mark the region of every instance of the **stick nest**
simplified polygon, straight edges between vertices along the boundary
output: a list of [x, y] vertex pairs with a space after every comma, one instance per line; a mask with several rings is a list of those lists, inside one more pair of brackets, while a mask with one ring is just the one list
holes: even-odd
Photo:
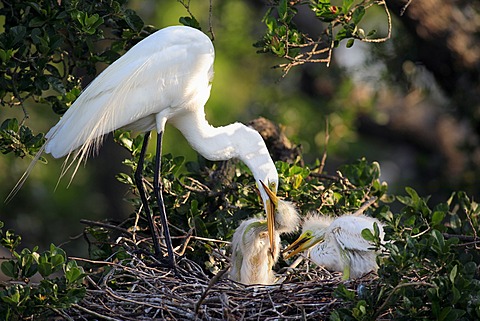
[[62, 313], [65, 318], [75, 320], [250, 320], [325, 320], [334, 310], [347, 304], [333, 294], [339, 283], [344, 283], [348, 289], [357, 290], [360, 283], [364, 284], [375, 282], [371, 277], [366, 279], [346, 282], [341, 280], [341, 275], [337, 273], [333, 274], [319, 268], [311, 269], [309, 262], [305, 261], [294, 269], [284, 268], [277, 275], [284, 281], [276, 285], [262, 286], [258, 285], [248, 286], [230, 281], [227, 268], [212, 276], [207, 275], [199, 265], [185, 257], [178, 260], [176, 271], [153, 264], [151, 257], [147, 260], [131, 252], [132, 257], [124, 262], [100, 262], [74, 258], [102, 267], [100, 275], [95, 281], [92, 276], [87, 278], [89, 283], [85, 299]]

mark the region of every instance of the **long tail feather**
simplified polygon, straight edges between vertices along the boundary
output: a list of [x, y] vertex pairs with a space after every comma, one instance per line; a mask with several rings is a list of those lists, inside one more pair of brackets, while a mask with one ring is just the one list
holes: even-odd
[[19, 180], [9, 194], [5, 200], [5, 203], [9, 203], [21, 188], [30, 174], [31, 172], [43, 153], [45, 148], [45, 144], [44, 144], [37, 153], [29, 165], [27, 169], [23, 174]]

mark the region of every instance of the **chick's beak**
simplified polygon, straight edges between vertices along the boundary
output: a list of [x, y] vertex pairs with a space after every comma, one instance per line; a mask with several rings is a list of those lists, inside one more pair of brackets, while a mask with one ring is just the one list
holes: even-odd
[[278, 198], [274, 192], [270, 190], [270, 189], [264, 182], [260, 181], [260, 182], [268, 197], [266, 210], [267, 214], [267, 220], [268, 232], [270, 244], [271, 253], [276, 252], [274, 239], [275, 223], [275, 214], [276, 208], [278, 204]]
[[312, 237], [311, 233], [307, 232], [303, 232], [298, 238], [283, 251], [285, 253], [289, 251], [293, 251], [289, 253], [284, 255], [284, 258], [287, 259], [293, 256], [310, 248], [318, 243], [323, 241], [323, 239], [317, 238]]

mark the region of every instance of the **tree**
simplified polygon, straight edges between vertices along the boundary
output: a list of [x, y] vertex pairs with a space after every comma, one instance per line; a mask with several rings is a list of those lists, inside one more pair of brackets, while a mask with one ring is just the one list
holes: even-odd
[[[478, 196], [475, 177], [478, 173], [478, 113], [479, 65], [478, 26], [471, 20], [478, 15], [478, 4], [470, 2], [436, 1], [391, 1], [361, 2], [365, 8], [371, 8], [372, 4], [379, 6], [385, 5], [398, 18], [387, 16], [388, 22], [393, 24], [392, 41], [384, 42], [371, 46], [369, 64], [363, 70], [363, 84], [356, 83], [352, 86], [364, 95], [371, 95], [373, 102], [370, 110], [360, 105], [353, 126], [357, 126], [359, 133], [380, 142], [383, 149], [392, 146], [406, 146], [397, 160], [404, 158], [403, 165], [397, 161], [397, 166], [403, 166], [414, 172], [415, 179], [410, 182], [427, 194], [446, 195], [456, 188], [465, 189]], [[322, 20], [329, 25], [324, 32], [303, 10], [307, 3], [300, 1], [287, 3], [288, 22], [295, 22], [302, 27], [290, 28], [299, 33], [322, 34], [317, 45], [317, 52], [309, 50], [302, 52], [296, 60], [277, 50], [271, 51], [288, 59], [282, 66], [288, 70], [292, 67], [307, 62], [330, 62], [330, 51], [349, 29], [354, 37], [347, 42], [347, 46], [353, 45], [353, 40], [373, 41], [368, 37], [362, 38], [368, 31], [364, 31], [362, 23], [356, 23], [355, 18], [364, 13], [361, 6], [353, 10], [351, 16], [342, 12], [348, 2], [342, 1], [341, 10], [330, 12], [330, 17]], [[304, 90], [315, 98], [321, 97], [323, 88], [313, 85], [319, 81], [310, 69], [297, 70], [306, 78]], [[293, 40], [285, 39], [282, 45], [291, 48], [308, 48], [310, 38], [299, 36]], [[334, 38], [326, 37], [337, 21], [343, 19], [350, 20], [351, 29], [343, 27]], [[316, 14], [323, 8], [333, 8], [330, 1], [319, 1], [319, 7], [313, 7]], [[383, 70], [383, 77], [373, 76], [372, 70]], [[317, 53], [325, 54], [324, 59], [313, 59]], [[395, 156], [389, 160], [395, 162]], [[303, 55], [309, 59], [302, 60]], [[283, 39], [277, 35], [275, 39]], [[370, 82], [367, 77], [375, 80]]]

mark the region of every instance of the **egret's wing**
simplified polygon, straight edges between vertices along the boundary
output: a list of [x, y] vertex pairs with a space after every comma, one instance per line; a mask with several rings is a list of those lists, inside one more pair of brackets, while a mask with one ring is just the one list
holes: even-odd
[[365, 251], [369, 251], [374, 246], [370, 242], [364, 239], [359, 231], [352, 231], [342, 227], [338, 227], [332, 230], [332, 234], [340, 246], [344, 250]]
[[358, 216], [354, 215], [345, 215], [335, 219], [330, 226], [329, 229], [336, 240], [343, 249], [351, 250], [366, 251], [370, 250], [373, 246], [370, 242], [364, 239], [361, 234], [364, 229], [370, 229], [373, 233], [373, 227], [374, 223], [378, 224], [382, 237], [383, 233], [382, 224], [376, 219], [362, 215]]
[[235, 231], [230, 244], [231, 248], [231, 254], [232, 252], [230, 263], [231, 264], [230, 269], [230, 278], [235, 281], [240, 282], [241, 280], [241, 271], [243, 263], [244, 258], [242, 252], [242, 240], [245, 229], [248, 226], [244, 220]]
[[239, 282], [241, 279], [241, 269], [243, 262], [243, 255], [240, 248], [240, 244], [238, 243], [241, 238], [235, 236], [237, 235], [235, 234], [232, 240], [231, 244], [231, 248], [232, 254], [230, 264], [231, 264], [230, 269], [230, 278], [235, 281]]
[[[35, 157], [31, 164], [6, 199], [11, 199], [24, 183], [36, 162], [44, 151], [58, 158], [68, 154], [61, 177], [77, 159], [78, 163], [72, 175], [73, 177], [80, 163], [88, 157], [89, 153], [98, 148], [104, 134], [133, 123], [137, 129], [150, 130], [156, 126], [161, 129], [168, 118], [178, 107], [189, 108], [188, 103], [204, 104], [208, 99], [213, 71], [214, 50], [211, 42], [205, 34], [193, 28], [177, 26], [163, 29], [144, 39], [106, 69], [87, 87], [54, 127], [46, 135], [47, 140]], [[153, 115], [164, 112], [158, 118]], [[161, 124], [156, 124], [156, 119], [161, 120]]]
[[230, 262], [230, 279], [247, 284], [251, 284], [259, 282], [264, 283], [271, 276], [268, 272], [272, 265], [269, 257], [266, 253], [262, 259], [266, 261], [266, 265], [262, 265], [258, 258], [261, 251], [268, 247], [268, 242], [264, 242], [264, 246], [260, 246], [259, 241], [268, 239], [266, 221], [256, 218], [252, 218], [242, 222], [236, 230], [231, 241], [231, 248], [232, 254]]
[[155, 124], [153, 115], [165, 111], [164, 119], [167, 119], [172, 108], [183, 106], [185, 102], [199, 91], [207, 91], [207, 100], [209, 92], [209, 82], [213, 74], [212, 68], [214, 56], [213, 46], [206, 35], [195, 29], [186, 27], [170, 27], [159, 31], [140, 42], [106, 69], [89, 85], [56, 125], [46, 135], [47, 140], [45, 151], [56, 157], [61, 157], [81, 147], [74, 157], [81, 160], [87, 157], [89, 152], [96, 147], [103, 135], [117, 129], [149, 117], [152, 130]]

